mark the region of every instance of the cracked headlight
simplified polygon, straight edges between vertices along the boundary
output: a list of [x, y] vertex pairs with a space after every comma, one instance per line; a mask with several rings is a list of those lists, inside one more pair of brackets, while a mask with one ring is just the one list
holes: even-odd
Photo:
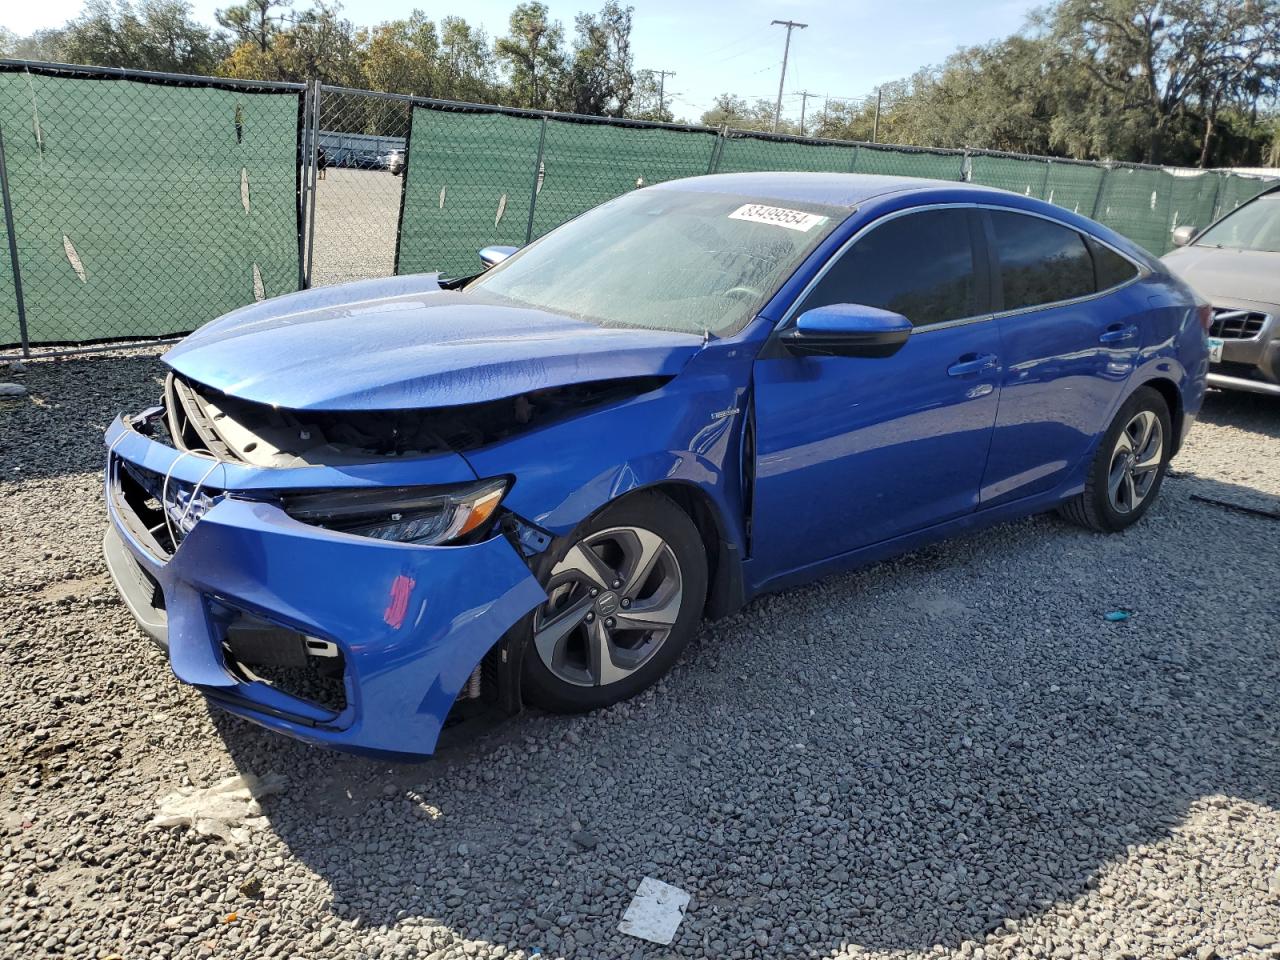
[[350, 489], [289, 495], [283, 498], [282, 507], [294, 519], [337, 531], [384, 540], [423, 545], [438, 545], [460, 540], [485, 526], [496, 510], [507, 488], [506, 479], [495, 479], [458, 487], [413, 487]]

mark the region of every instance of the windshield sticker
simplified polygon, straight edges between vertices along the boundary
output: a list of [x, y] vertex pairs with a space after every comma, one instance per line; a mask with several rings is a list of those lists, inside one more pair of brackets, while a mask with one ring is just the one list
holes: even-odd
[[813, 228], [826, 222], [828, 217], [792, 209], [757, 204], [745, 204], [729, 214], [728, 218], [773, 225], [801, 232], [807, 232]]

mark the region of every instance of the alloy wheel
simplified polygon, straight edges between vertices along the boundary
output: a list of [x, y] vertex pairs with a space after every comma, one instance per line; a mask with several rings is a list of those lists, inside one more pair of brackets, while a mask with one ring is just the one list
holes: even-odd
[[1150, 410], [1139, 410], [1120, 434], [1113, 452], [1108, 477], [1108, 496], [1111, 507], [1121, 514], [1128, 514], [1140, 506], [1152, 489], [1163, 461], [1163, 429], [1158, 415]]
[[672, 548], [654, 532], [635, 526], [618, 526], [590, 534], [572, 546], [552, 571], [547, 585], [548, 600], [534, 618], [534, 647], [545, 666], [559, 679], [578, 686], [603, 686], [623, 680], [646, 663], [667, 639], [679, 615], [683, 595], [681, 569]]

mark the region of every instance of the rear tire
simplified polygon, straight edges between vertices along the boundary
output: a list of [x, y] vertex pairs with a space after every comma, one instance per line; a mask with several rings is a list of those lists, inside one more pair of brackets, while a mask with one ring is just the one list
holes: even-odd
[[1171, 418], [1164, 397], [1151, 387], [1137, 388], [1121, 408], [1100, 443], [1086, 478], [1084, 491], [1059, 506], [1058, 513], [1069, 522], [1098, 532], [1115, 533], [1125, 529], [1140, 520], [1159, 494], [1172, 452]]
[[523, 689], [528, 702], [557, 713], [577, 713], [609, 706], [645, 690], [670, 669], [697, 629], [705, 603], [708, 571], [705, 548], [692, 520], [670, 499], [656, 492], [636, 494], [609, 505], [586, 522], [543, 560], [538, 576], [548, 592], [548, 602], [534, 614], [524, 662]]

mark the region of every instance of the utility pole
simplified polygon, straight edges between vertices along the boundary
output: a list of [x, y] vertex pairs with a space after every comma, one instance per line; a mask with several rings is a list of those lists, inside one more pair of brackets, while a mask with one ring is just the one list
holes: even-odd
[[799, 132], [800, 136], [805, 136], [805, 119], [807, 103], [807, 99], [811, 97], [816, 97], [819, 95], [805, 91], [800, 91], [794, 94], [802, 97], [802, 105], [800, 119], [800, 128]]
[[772, 128], [772, 132], [776, 133], [779, 124], [782, 99], [789, 53], [789, 47], [792, 30], [797, 28], [802, 29], [807, 28], [808, 24], [800, 23], [790, 20], [773, 20], [771, 25], [784, 25], [787, 29], [787, 35], [784, 50], [784, 55]]
[[872, 139], [871, 143], [878, 143], [878, 129], [880, 117], [882, 101], [882, 92], [880, 88], [877, 88], [877, 100], [873, 123]]
[[665, 98], [664, 94], [665, 86], [665, 76], [675, 76], [677, 72], [666, 70], [650, 70], [649, 73], [659, 76], [659, 116], [665, 115]]

